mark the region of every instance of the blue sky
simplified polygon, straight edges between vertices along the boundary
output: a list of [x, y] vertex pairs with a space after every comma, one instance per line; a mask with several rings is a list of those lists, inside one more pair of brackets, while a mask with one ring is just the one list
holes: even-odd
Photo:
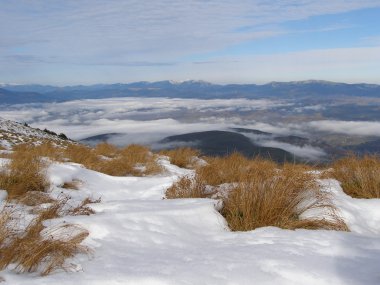
[[65, 1], [57, 0], [0, 0], [0, 83], [33, 83], [63, 85], [167, 80], [203, 80], [220, 83], [263, 83], [273, 81], [282, 81], [315, 79], [348, 82], [380, 83], [380, 0], [332, 0], [326, 1], [296, 0], [196, 0], [181, 1], [165, 0], [110, 0], [106, 1], [90, 0]]

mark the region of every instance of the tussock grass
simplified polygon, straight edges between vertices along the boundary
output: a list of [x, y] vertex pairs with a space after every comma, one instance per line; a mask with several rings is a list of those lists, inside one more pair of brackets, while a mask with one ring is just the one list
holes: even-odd
[[[222, 197], [223, 205], [221, 213], [226, 219], [231, 230], [236, 231], [246, 231], [255, 229], [259, 227], [272, 226], [288, 229], [304, 228], [309, 229], [326, 229], [348, 231], [347, 227], [343, 220], [337, 215], [337, 211], [328, 194], [322, 191], [316, 180], [316, 176], [309, 171], [311, 167], [295, 164], [285, 164], [279, 165], [271, 161], [256, 158], [251, 160], [235, 153], [227, 157], [217, 158], [208, 158], [208, 165], [196, 169], [195, 176], [185, 176], [168, 188], [166, 192], [166, 198], [191, 198]], [[221, 195], [212, 195], [216, 193], [207, 191], [207, 184], [217, 188], [222, 184], [228, 185], [222, 190]]]
[[65, 157], [70, 161], [81, 164], [91, 169], [95, 168], [97, 165], [100, 159], [93, 150], [89, 147], [84, 145], [78, 144], [74, 144], [67, 146], [64, 152]]
[[244, 177], [248, 177], [249, 173], [254, 172], [259, 169], [272, 169], [276, 167], [276, 163], [271, 161], [258, 158], [252, 159], [248, 159], [239, 153], [234, 153], [225, 157], [220, 157], [206, 158], [208, 165], [204, 166], [197, 169], [197, 173], [200, 177], [207, 185], [211, 185], [216, 186], [225, 183], [231, 183], [240, 181]]
[[113, 158], [117, 156], [119, 152], [119, 149], [115, 146], [111, 144], [105, 142], [99, 144], [94, 148], [94, 152], [98, 155], [104, 156], [106, 157]]
[[196, 167], [196, 163], [195, 158], [199, 156], [200, 155], [200, 151], [189, 147], [180, 147], [182, 148], [178, 148], [171, 150], [164, 150], [160, 151], [160, 154], [164, 155], [169, 157], [171, 163], [178, 166], [178, 167], [185, 168], [194, 168]]
[[64, 147], [56, 145], [53, 141], [45, 140], [40, 144], [33, 146], [25, 144], [16, 146], [14, 148], [15, 151], [23, 151], [24, 148], [27, 148], [29, 152], [30, 151], [34, 152], [36, 156], [45, 157], [49, 158], [54, 161], [64, 161], [63, 148]]
[[19, 201], [22, 204], [29, 206], [36, 206], [47, 203], [51, 203], [55, 200], [51, 198], [49, 194], [43, 192], [37, 191], [29, 191], [20, 196]]
[[210, 194], [206, 192], [206, 186], [199, 176], [184, 176], [174, 183], [171, 187], [167, 189], [166, 194], [166, 198], [170, 199], [185, 198], [205, 198], [210, 196]]
[[47, 166], [46, 162], [42, 161], [40, 157], [34, 152], [32, 147], [25, 147], [13, 152], [10, 156], [10, 161], [6, 168], [0, 171], [0, 188], [7, 190], [9, 199], [16, 198], [30, 191], [44, 191], [50, 186], [45, 175], [45, 171]]
[[120, 149], [110, 144], [102, 143], [94, 149], [83, 145], [72, 145], [66, 148], [65, 153], [69, 160], [83, 165], [90, 169], [114, 176], [120, 176], [131, 175], [138, 176], [156, 174], [162, 171], [161, 167], [157, 164], [155, 155], [146, 147], [138, 145], [131, 145]]
[[332, 176], [340, 182], [344, 192], [349, 195], [355, 198], [380, 198], [380, 156], [376, 155], [368, 155], [361, 158], [351, 155], [351, 156], [338, 160], [332, 165]]
[[[0, 270], [6, 268], [12, 264], [12, 268], [17, 272], [38, 272], [42, 275], [46, 275], [56, 270], [69, 270], [71, 265], [66, 263], [66, 259], [80, 253], [90, 253], [89, 249], [80, 243], [89, 235], [87, 231], [79, 226], [65, 223], [52, 227], [44, 227], [44, 221], [66, 215], [89, 215], [95, 212], [87, 205], [101, 201], [87, 198], [76, 207], [69, 204], [70, 197], [66, 196], [60, 197], [56, 200], [51, 198], [45, 191], [49, 186], [45, 175], [45, 171], [48, 164], [44, 156], [57, 161], [66, 161], [69, 156], [77, 161], [95, 168], [103, 161], [107, 162], [100, 153], [106, 152], [104, 146], [94, 150], [84, 146], [71, 144], [65, 147], [58, 147], [53, 143], [47, 142], [39, 145], [19, 145], [14, 147], [13, 151], [9, 156], [9, 162], [0, 171], [0, 188], [7, 190], [9, 199], [13, 202], [24, 204], [31, 207], [30, 214], [36, 215], [33, 220], [25, 226], [24, 213], [14, 213], [22, 209], [7, 203], [0, 213]], [[73, 181], [69, 186], [74, 187], [77, 181]], [[109, 152], [117, 148], [109, 148]]]
[[[232, 231], [245, 231], [266, 226], [274, 226], [286, 229], [295, 229], [300, 228], [313, 229], [348, 230], [343, 220], [336, 214], [336, 210], [328, 194], [322, 192], [313, 175], [302, 170], [301, 168], [288, 165], [281, 169], [263, 169], [254, 173], [251, 173], [234, 188], [224, 200], [224, 206], [222, 210], [222, 214], [226, 219]], [[311, 211], [317, 211], [317, 215], [321, 215], [320, 211], [323, 211], [322, 218], [317, 217]], [[308, 218], [308, 213], [312, 214]]]
[[54, 161], [70, 161], [84, 165], [86, 168], [114, 176], [121, 176], [130, 175], [139, 176], [156, 174], [162, 172], [162, 169], [156, 161], [157, 156], [152, 153], [148, 147], [134, 144], [123, 148], [119, 148], [113, 145], [106, 143], [102, 143], [93, 148], [83, 145], [70, 143], [64, 147], [55, 145], [54, 143], [48, 141], [36, 146], [26, 145], [26, 144], [15, 146], [15, 153], [23, 153], [27, 152], [36, 157], [47, 157]]
[[79, 190], [80, 187], [83, 183], [83, 181], [76, 179], [71, 180], [73, 181], [64, 182], [61, 187], [65, 189]]
[[51, 207], [40, 212], [34, 220], [25, 228], [15, 230], [15, 221], [10, 210], [3, 210], [0, 214], [0, 269], [4, 269], [11, 264], [15, 265], [14, 270], [19, 273], [28, 272], [34, 272], [38, 271], [42, 275], [46, 275], [58, 269], [66, 270], [70, 268], [70, 265], [66, 264], [65, 260], [79, 253], [89, 254], [89, 249], [80, 243], [88, 236], [88, 232], [84, 229], [76, 225], [70, 224], [61, 224], [51, 228], [45, 228], [43, 221], [57, 215], [58, 208], [63, 206], [55, 204]]
[[88, 216], [92, 214], [95, 214], [95, 211], [87, 205], [93, 203], [100, 203], [101, 201], [101, 199], [100, 198], [95, 200], [90, 198], [85, 198], [78, 206], [73, 208], [69, 210], [68, 214], [71, 215], [75, 216], [82, 215], [86, 215]]

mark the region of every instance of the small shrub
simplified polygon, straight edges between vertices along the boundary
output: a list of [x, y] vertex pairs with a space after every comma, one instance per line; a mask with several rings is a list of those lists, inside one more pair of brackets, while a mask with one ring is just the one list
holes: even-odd
[[183, 148], [178, 148], [171, 150], [164, 150], [159, 153], [161, 154], [169, 157], [171, 163], [178, 166], [178, 167], [185, 168], [195, 168], [194, 158], [199, 156], [200, 155], [200, 151], [192, 148], [186, 147], [181, 147]]
[[57, 136], [61, 139], [64, 140], [68, 140], [68, 137], [63, 133], [61, 133]]
[[51, 135], [57, 136], [57, 134], [56, 133], [45, 128], [43, 131], [44, 132]]
[[361, 158], [353, 156], [346, 157], [335, 162], [332, 166], [333, 170], [331, 175], [340, 182], [344, 192], [355, 198], [380, 198], [380, 157], [376, 155], [368, 155]]

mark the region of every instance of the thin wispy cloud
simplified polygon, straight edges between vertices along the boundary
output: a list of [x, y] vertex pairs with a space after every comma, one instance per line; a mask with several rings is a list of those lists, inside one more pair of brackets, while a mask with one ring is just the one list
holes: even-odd
[[[187, 1], [159, 0], [135, 1], [137, 0], [121, 1], [112, 0], [106, 1], [93, 0], [65, 1], [4, 1], [0, 2], [0, 60], [2, 64], [0, 68], [0, 76], [11, 81], [42, 81], [61, 84], [78, 82], [78, 75], [83, 83], [90, 82], [153, 80], [163, 77], [171, 79], [183, 79], [197, 77], [199, 69], [189, 67], [186, 63], [197, 62], [214, 62], [214, 58], [202, 59], [206, 53], [217, 53], [229, 47], [308, 30], [308, 33], [321, 32], [332, 32], [349, 27], [355, 23], [339, 23], [327, 24], [322, 27], [290, 28], [283, 24], [296, 21], [306, 21], [311, 18], [345, 13], [357, 10], [380, 7], [380, 0], [330, 0], [327, 6], [324, 1], [292, 0], [263, 1], [259, 0], [221, 1], [212, 0], [208, 1], [191, 0]], [[228, 80], [228, 76], [234, 81], [232, 67], [229, 74], [220, 79], [202, 74], [203, 79], [211, 79], [215, 81]], [[217, 74], [220, 68], [215, 64], [211, 71]], [[236, 62], [246, 62], [246, 58], [240, 57]], [[244, 72], [244, 65], [234, 66]], [[30, 67], [31, 59], [35, 65]], [[302, 48], [302, 42], [298, 48]]]

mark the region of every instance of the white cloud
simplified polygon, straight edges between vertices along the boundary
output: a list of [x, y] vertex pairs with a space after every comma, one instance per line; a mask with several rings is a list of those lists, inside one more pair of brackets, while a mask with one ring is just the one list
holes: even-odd
[[[224, 115], [226, 111], [232, 111], [242, 109], [250, 111], [270, 109], [291, 104], [285, 101], [275, 100], [222, 99], [209, 100], [192, 99], [144, 98], [112, 98], [108, 99], [88, 100], [73, 101], [60, 103], [14, 105], [0, 111], [0, 116], [9, 119], [21, 122], [27, 122], [35, 127], [51, 129], [56, 132], [62, 132], [74, 139], [81, 139], [91, 136], [107, 133], [123, 133], [141, 137], [132, 142], [140, 142], [169, 135], [197, 131], [226, 128], [241, 123], [241, 119], [234, 117], [221, 119], [210, 114], [220, 114]], [[184, 112], [200, 114], [204, 117], [194, 117], [192, 122], [183, 122], [173, 119], [173, 114], [183, 114]]]
[[[27, 73], [29, 81], [45, 67], [55, 65], [54, 76], [64, 79], [74, 72], [81, 78], [69, 78], [84, 81], [96, 76], [106, 81], [123, 72], [129, 67], [133, 69], [124, 80], [131, 81], [149, 76], [157, 75], [157, 70], [147, 68], [158, 67], [169, 78], [178, 79], [178, 68], [182, 70], [181, 76], [187, 76], [184, 66], [176, 67], [183, 59], [197, 54], [218, 51], [230, 46], [259, 38], [274, 36], [286, 32], [279, 25], [287, 21], [304, 19], [314, 16], [341, 13], [358, 9], [380, 6], [380, 0], [331, 0], [327, 5], [325, 1], [295, 0], [275, 0], [271, 1], [253, 0], [211, 0], [207, 1], [195, 0], [184, 1], [164, 0], [129, 0], [125, 1], [113, 0], [104, 1], [96, 0], [56, 1], [1, 1], [0, 18], [0, 44], [1, 60], [0, 74], [7, 78], [13, 72], [17, 73], [17, 81]], [[99, 65], [104, 67], [100, 70], [85, 65]], [[192, 72], [189, 77], [195, 78], [198, 73]]]
[[[204, 64], [200, 67], [196, 65], [189, 66], [191, 73], [197, 74], [200, 78], [208, 76], [211, 80], [230, 82], [267, 82], [269, 77], [273, 81], [290, 81], [295, 79], [299, 80], [318, 79], [322, 80], [327, 78], [332, 81], [343, 82], [367, 82], [380, 83], [379, 78], [376, 74], [380, 74], [380, 46], [373, 47], [343, 48], [314, 50], [264, 55], [229, 57], [222, 57], [214, 58], [214, 62], [209, 64]], [[217, 74], [209, 76], [207, 75], [212, 73], [213, 70], [218, 70]]]
[[349, 121], [327, 120], [322, 120], [320, 121], [315, 121], [307, 123], [308, 126], [319, 131], [324, 131], [328, 132], [346, 134], [350, 135], [369, 136], [380, 136], [380, 121]]
[[[304, 19], [312, 16], [345, 12], [357, 9], [380, 6], [380, 1], [331, 0], [327, 6], [323, 1], [293, 0], [285, 0], [263, 1], [259, 0], [221, 1], [214, 0], [206, 1], [193, 0], [183, 1], [163, 0], [159, 1], [151, 0], [140, 1], [134, 0], [125, 1], [111, 0], [107, 1], [91, 0], [49, 2], [36, 0], [32, 1], [3, 2], [0, 14], [0, 26], [7, 26], [7, 30], [2, 30], [3, 41], [9, 44], [29, 41], [33, 44], [54, 48], [58, 55], [70, 54], [70, 57], [80, 56], [86, 59], [86, 55], [106, 56], [107, 60], [121, 56], [125, 59], [145, 54], [141, 59], [147, 60], [146, 55], [159, 53], [161, 58], [173, 59], [173, 53], [180, 54], [197, 51], [206, 51], [250, 39], [269, 36], [276, 32], [264, 29], [262, 25], [271, 25], [291, 20]], [[114, 52], [109, 57], [110, 50]]]
[[313, 160], [317, 160], [325, 156], [327, 154], [320, 148], [311, 146], [311, 145], [298, 146], [286, 143], [274, 141], [272, 140], [261, 140], [263, 141], [259, 141], [259, 144], [266, 147], [270, 147], [279, 148], [289, 152], [297, 156], [308, 159]]

